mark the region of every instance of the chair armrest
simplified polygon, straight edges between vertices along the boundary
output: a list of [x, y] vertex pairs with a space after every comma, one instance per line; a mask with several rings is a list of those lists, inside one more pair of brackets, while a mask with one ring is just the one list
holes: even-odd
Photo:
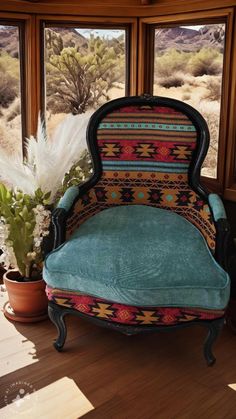
[[66, 236], [66, 221], [69, 215], [71, 209], [75, 201], [79, 195], [79, 186], [70, 186], [66, 191], [59, 201], [56, 207], [52, 213], [52, 223], [54, 232], [53, 249], [55, 249], [63, 243], [65, 242]]
[[229, 246], [230, 242], [230, 227], [225, 210], [224, 205], [219, 195], [215, 194], [209, 194], [208, 199], [209, 205], [212, 211], [213, 217], [215, 222], [216, 230], [216, 242], [215, 257], [218, 263], [227, 271], [228, 269]]
[[214, 220], [216, 222], [221, 219], [223, 219], [227, 220], [227, 218], [225, 210], [224, 205], [219, 195], [215, 194], [211, 193], [213, 194], [209, 194], [208, 199], [209, 205], [212, 211]]
[[63, 209], [67, 212], [69, 212], [74, 202], [78, 196], [79, 194], [79, 187], [77, 186], [72, 186], [68, 188], [64, 194], [60, 199], [56, 207], [58, 209]]
[[54, 235], [53, 246], [53, 250], [60, 246], [61, 244], [65, 242], [66, 234], [66, 220], [68, 216], [68, 214], [64, 208], [56, 208], [52, 213], [52, 222]]

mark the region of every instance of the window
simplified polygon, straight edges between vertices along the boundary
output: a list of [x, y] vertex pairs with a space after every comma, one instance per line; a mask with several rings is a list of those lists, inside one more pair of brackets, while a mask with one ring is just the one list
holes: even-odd
[[202, 175], [207, 177], [217, 179], [218, 151], [219, 133], [220, 123], [221, 101], [222, 81], [225, 39], [225, 23], [205, 23], [201, 25], [180, 25], [160, 27], [155, 29], [154, 56], [154, 86], [153, 90], [155, 95], [170, 97], [181, 100], [189, 104], [199, 111], [205, 119], [208, 125], [210, 133], [210, 147], [202, 169]]
[[127, 63], [126, 58], [127, 54], [126, 45], [126, 30], [113, 28], [98, 28], [58, 25], [44, 27], [44, 62], [45, 68], [44, 91], [46, 115], [46, 123], [49, 134], [68, 114], [78, 115], [86, 112], [90, 113], [108, 100], [114, 99], [125, 95], [126, 91], [126, 71]]
[[[201, 113], [208, 123], [210, 134], [210, 146], [202, 170], [202, 181], [209, 190], [229, 196], [235, 199], [232, 193], [233, 184], [232, 175], [233, 171], [232, 164], [235, 153], [234, 145], [235, 141], [235, 124], [234, 120], [235, 106], [235, 69], [234, 60], [236, 24], [233, 18], [235, 13], [233, 8], [212, 9], [202, 8], [200, 4], [194, 10], [183, 12], [178, 7], [178, 13], [174, 14], [175, 7], [173, 7], [172, 14], [161, 15], [152, 17], [145, 17], [140, 20], [140, 32], [139, 63], [140, 75], [138, 85], [140, 93], [145, 92], [177, 98], [191, 105]], [[229, 190], [227, 192], [227, 185], [231, 185]], [[188, 3], [185, 10], [189, 10]]]
[[[146, 93], [176, 97], [197, 108], [207, 121], [210, 129], [211, 141], [210, 149], [202, 170], [203, 180], [209, 190], [220, 193], [227, 199], [236, 201], [236, 121], [235, 117], [236, 101], [236, 0], [221, 5], [213, 0], [202, 2], [175, 2], [167, 0], [142, 6], [140, 2], [121, 2], [114, 4], [106, 0], [104, 4], [91, 0], [84, 3], [46, 0], [42, 2], [33, 1], [17, 2], [1, 1], [0, 24], [0, 95], [5, 96], [0, 101], [0, 141], [7, 151], [21, 153], [24, 137], [36, 133], [39, 111], [44, 115], [49, 136], [60, 123], [67, 117], [91, 112], [107, 100], [125, 95], [134, 95]], [[5, 101], [6, 92], [4, 85], [6, 78], [10, 80], [10, 90], [14, 92], [9, 100]], [[62, 56], [65, 52], [70, 63], [74, 60], [75, 68], [66, 68], [67, 63], [62, 64]], [[103, 67], [104, 73], [98, 72], [98, 64]], [[172, 78], [168, 74], [171, 68]], [[81, 77], [79, 85], [76, 80]]]
[[22, 156], [22, 118], [21, 71], [21, 51], [20, 41], [22, 26], [8, 22], [0, 21], [0, 146], [4, 149], [6, 153], [10, 155], [13, 153]]

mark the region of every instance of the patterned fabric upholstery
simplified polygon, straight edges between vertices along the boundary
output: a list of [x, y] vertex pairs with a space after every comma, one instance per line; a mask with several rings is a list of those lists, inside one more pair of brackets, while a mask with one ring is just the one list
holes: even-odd
[[67, 231], [69, 235], [90, 216], [104, 209], [112, 206], [134, 204], [148, 205], [174, 211], [187, 219], [199, 229], [205, 238], [210, 248], [214, 253], [215, 243], [215, 228], [208, 204], [193, 191], [189, 185], [188, 178], [188, 171], [192, 156], [196, 148], [196, 140], [197, 136], [196, 129], [191, 120], [185, 115], [171, 108], [158, 106], [150, 107], [129, 106], [120, 108], [106, 115], [100, 123], [97, 132], [97, 138], [103, 170], [101, 178], [97, 184], [85, 195], [79, 199], [67, 224]]
[[197, 320], [211, 320], [222, 317], [224, 314], [224, 310], [206, 310], [194, 308], [152, 307], [131, 306], [112, 302], [99, 298], [74, 291], [72, 292], [58, 289], [47, 286], [46, 292], [49, 300], [64, 307], [72, 308], [81, 312], [81, 313], [107, 321], [124, 324], [135, 325], [161, 325], [165, 326]]

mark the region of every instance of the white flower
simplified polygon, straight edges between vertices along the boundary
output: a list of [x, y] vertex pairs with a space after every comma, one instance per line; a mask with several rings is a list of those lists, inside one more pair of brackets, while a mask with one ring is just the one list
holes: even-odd
[[44, 206], [39, 204], [33, 210], [35, 214], [35, 227], [33, 232], [34, 242], [35, 251], [37, 251], [38, 252], [40, 248], [42, 243], [43, 237], [46, 237], [49, 233], [49, 227], [51, 218], [51, 214], [49, 210], [47, 210]]
[[9, 269], [9, 267], [13, 268], [17, 268], [17, 262], [15, 256], [14, 250], [12, 246], [12, 241], [8, 240], [9, 234], [9, 225], [5, 223], [4, 217], [0, 217], [0, 247], [2, 251], [2, 255], [0, 257], [0, 264], [1, 264], [7, 269]]

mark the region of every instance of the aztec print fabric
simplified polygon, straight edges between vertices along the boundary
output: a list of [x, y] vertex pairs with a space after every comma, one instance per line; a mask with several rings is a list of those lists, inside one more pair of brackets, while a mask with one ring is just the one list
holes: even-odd
[[73, 291], [74, 292], [52, 288], [47, 286], [46, 290], [49, 301], [53, 302], [64, 307], [71, 308], [79, 311], [84, 314], [104, 320], [117, 323], [133, 325], [158, 325], [167, 326], [197, 320], [211, 320], [222, 317], [224, 314], [224, 310], [202, 310], [195, 308], [191, 309], [187, 308], [157, 307], [140, 307], [120, 304], [108, 301], [103, 299]]
[[215, 229], [208, 204], [191, 189], [188, 183], [188, 172], [193, 153], [196, 147], [197, 133], [195, 127], [188, 117], [182, 113], [168, 107], [148, 107], [130, 106], [121, 108], [106, 115], [99, 124], [97, 132], [97, 139], [103, 170], [101, 178], [95, 186], [77, 202], [74, 212], [68, 221], [67, 229], [69, 234], [90, 216], [106, 208], [118, 205], [136, 204], [147, 205], [172, 210], [186, 218], [200, 230], [212, 251], [214, 251], [215, 243]]

